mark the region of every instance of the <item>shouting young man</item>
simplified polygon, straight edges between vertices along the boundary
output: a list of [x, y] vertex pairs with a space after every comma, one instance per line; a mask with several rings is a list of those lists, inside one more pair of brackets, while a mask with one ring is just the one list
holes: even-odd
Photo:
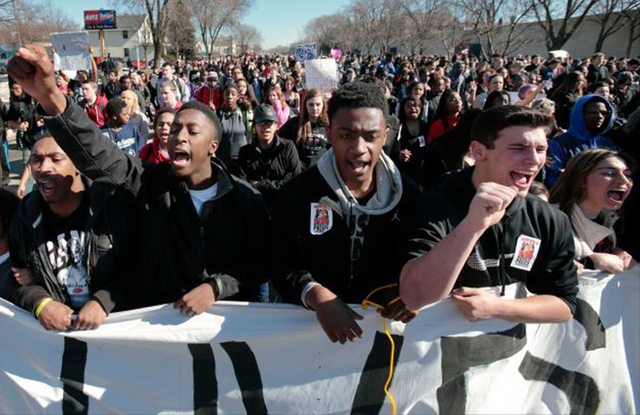
[[275, 272], [272, 281], [286, 301], [301, 304], [315, 311], [319, 323], [331, 341], [344, 343], [362, 335], [362, 331], [357, 322], [362, 317], [350, 308], [346, 303], [360, 303], [375, 289], [392, 285], [371, 299], [386, 308], [381, 312], [384, 316], [407, 322], [415, 316], [397, 297], [397, 284], [401, 268], [409, 258], [406, 250], [414, 221], [417, 217], [416, 203], [418, 191], [416, 185], [402, 175], [388, 156], [382, 151], [387, 135], [387, 101], [377, 86], [360, 82], [347, 83], [334, 93], [329, 105], [330, 128], [328, 132], [328, 139], [332, 147], [315, 165], [287, 183], [281, 190], [273, 215], [274, 255]]
[[140, 211], [138, 270], [143, 286], [138, 305], [150, 305], [170, 302], [185, 315], [201, 314], [220, 299], [252, 300], [256, 295], [256, 286], [266, 280], [268, 258], [265, 252], [268, 214], [261, 197], [246, 184], [233, 177], [214, 157], [221, 134], [220, 121], [209, 107], [197, 102], [185, 104], [177, 114], [171, 126], [168, 144], [170, 162], [143, 166], [139, 159], [120, 150], [90, 121], [79, 107], [72, 103], [56, 88], [53, 76], [54, 71], [45, 50], [35, 45], [20, 49], [9, 65], [9, 72], [40, 104], [47, 126], [59, 144], [81, 172], [94, 180], [108, 183], [126, 191], [136, 198]]
[[[551, 117], [522, 107], [502, 106], [483, 111], [473, 123], [471, 149], [476, 166], [449, 176], [441, 186], [424, 197], [425, 226], [414, 247], [421, 256], [408, 262], [401, 272], [400, 295], [410, 309], [415, 310], [449, 296], [468, 319], [473, 320], [497, 317], [518, 322], [558, 322], [571, 319], [576, 306], [577, 280], [571, 226], [567, 215], [527, 192], [533, 181], [545, 163], [547, 148], [546, 130], [551, 124]], [[508, 300], [503, 297], [506, 285], [522, 282], [534, 296]]]

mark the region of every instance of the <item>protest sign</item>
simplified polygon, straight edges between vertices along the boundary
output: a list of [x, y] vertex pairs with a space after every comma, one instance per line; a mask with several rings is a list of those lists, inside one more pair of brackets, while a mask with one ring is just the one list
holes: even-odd
[[59, 63], [59, 67], [56, 67], [57, 70], [82, 70], [91, 71], [91, 61], [89, 33], [85, 31], [79, 32], [51, 33], [50, 38], [53, 47], [58, 55], [58, 59], [53, 60]]
[[[180, 412], [297, 414], [302, 413], [391, 413], [394, 402], [399, 413], [575, 413], [585, 414], [636, 413], [638, 405], [640, 326], [640, 267], [613, 276], [592, 272], [581, 278], [576, 318], [563, 324], [519, 324], [497, 319], [469, 323], [449, 298], [429, 306], [407, 325], [395, 321], [388, 325], [394, 348], [393, 374], [388, 397], [383, 390], [391, 369], [391, 343], [384, 331], [381, 317], [375, 311], [356, 309], [362, 315], [363, 338], [344, 345], [331, 343], [321, 329], [313, 312], [292, 305], [219, 302], [205, 314], [190, 318], [178, 313], [171, 304], [112, 314], [98, 330], [61, 333], [45, 331], [32, 315], [0, 299], [0, 332], [6, 334], [0, 344], [0, 413], [145, 413]], [[514, 285], [506, 287], [507, 299], [519, 292]]]
[[339, 81], [336, 61], [332, 59], [315, 59], [311, 60], [305, 61], [305, 74], [306, 80], [305, 84], [307, 88], [333, 88], [337, 87]]
[[295, 56], [297, 61], [302, 62], [306, 60], [316, 59], [317, 55], [317, 50], [316, 45], [317, 44], [313, 43], [311, 44], [297, 45], [295, 48]]

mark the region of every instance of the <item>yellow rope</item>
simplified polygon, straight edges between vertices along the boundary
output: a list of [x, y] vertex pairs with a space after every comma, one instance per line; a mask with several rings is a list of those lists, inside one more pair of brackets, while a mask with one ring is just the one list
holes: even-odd
[[[395, 401], [392, 394], [389, 392], [389, 388], [393, 375], [395, 348], [395, 343], [387, 327], [387, 319], [383, 316], [383, 329], [391, 345], [391, 350], [389, 370], [389, 374], [386, 382], [384, 388], [385, 395], [388, 397], [392, 408], [392, 415], [396, 415], [397, 410]], [[378, 309], [384, 310], [386, 307], [368, 300], [375, 293], [384, 289], [396, 287], [398, 284], [391, 284], [374, 289], [369, 293], [362, 303], [362, 308], [366, 310], [370, 305]], [[387, 304], [390, 305], [400, 300], [400, 297], [396, 297]]]

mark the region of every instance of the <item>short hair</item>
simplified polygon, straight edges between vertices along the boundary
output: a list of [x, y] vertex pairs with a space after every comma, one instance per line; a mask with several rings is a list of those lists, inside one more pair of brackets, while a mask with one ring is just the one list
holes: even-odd
[[171, 89], [173, 92], [177, 92], [177, 87], [174, 81], [163, 81], [160, 85], [160, 89], [167, 87]]
[[340, 108], [356, 109], [363, 108], [376, 108], [381, 110], [385, 117], [388, 111], [388, 106], [386, 98], [379, 87], [373, 84], [358, 81], [345, 84], [335, 91], [329, 102], [328, 114], [330, 123]]
[[173, 70], [173, 65], [171, 64], [172, 63], [166, 62], [162, 64], [162, 68], [169, 67], [171, 67]]
[[444, 82], [444, 79], [440, 77], [433, 77], [433, 76], [429, 78], [427, 82], [428, 86], [431, 87], [442, 81]]
[[219, 143], [221, 139], [222, 131], [222, 125], [217, 115], [209, 106], [197, 101], [190, 101], [181, 106], [178, 112], [177, 110], [176, 116], [182, 112], [188, 110], [196, 110], [204, 114], [209, 120], [212, 124], [214, 128], [214, 133], [213, 140]]
[[121, 83], [126, 80], [131, 80], [131, 77], [128, 75], [123, 75], [119, 78], [119, 82]]
[[158, 109], [155, 114], [153, 121], [153, 127], [154, 133], [159, 119], [163, 114], [170, 113], [174, 115], [175, 116], [176, 115], [176, 111], [175, 109], [171, 107], [166, 106]]
[[83, 81], [82, 85], [90, 85], [92, 87], [94, 91], [96, 91], [98, 90], [98, 86], [96, 82], [88, 81], [88, 80], [84, 82]]
[[107, 116], [110, 118], [118, 116], [121, 112], [121, 111], [127, 107], [127, 105], [125, 101], [119, 98], [113, 98], [109, 100], [105, 108]]
[[527, 108], [513, 105], [507, 105], [490, 108], [482, 111], [473, 123], [471, 132], [472, 140], [477, 141], [491, 150], [494, 146], [494, 142], [498, 137], [501, 130], [512, 126], [524, 126], [534, 128], [550, 128], [552, 124], [552, 117], [544, 113]]

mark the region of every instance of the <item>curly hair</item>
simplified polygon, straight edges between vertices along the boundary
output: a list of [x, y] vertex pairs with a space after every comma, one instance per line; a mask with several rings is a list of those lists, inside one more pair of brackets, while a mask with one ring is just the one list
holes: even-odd
[[364, 108], [375, 108], [379, 109], [386, 115], [388, 111], [388, 104], [379, 86], [374, 84], [357, 81], [345, 84], [335, 91], [329, 102], [328, 115], [330, 123], [341, 108], [355, 109]]

